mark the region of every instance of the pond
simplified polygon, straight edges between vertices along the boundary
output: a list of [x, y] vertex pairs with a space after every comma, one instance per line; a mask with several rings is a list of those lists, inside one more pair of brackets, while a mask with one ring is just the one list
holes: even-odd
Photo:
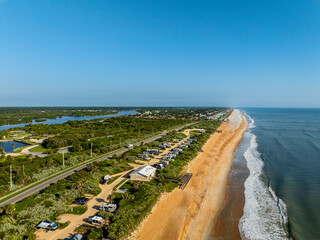
[[12, 128], [19, 127], [23, 127], [28, 124], [49, 124], [47, 125], [56, 124], [62, 124], [69, 121], [91, 120], [94, 119], [103, 118], [107, 118], [121, 116], [134, 114], [139, 112], [132, 110], [128, 111], [122, 111], [118, 113], [114, 114], [105, 115], [93, 116], [82, 116], [78, 117], [70, 116], [62, 116], [60, 119], [59, 117], [55, 119], [41, 119], [41, 121], [39, 121], [33, 120], [32, 123], [13, 124], [5, 125], [0, 126], [0, 131], [5, 130]]
[[[16, 141], [7, 141], [3, 142], [0, 142], [0, 147], [2, 147], [6, 153], [10, 153], [11, 152], [15, 149], [22, 147], [29, 145], [28, 144]], [[14, 143], [14, 147], [13, 145]]]

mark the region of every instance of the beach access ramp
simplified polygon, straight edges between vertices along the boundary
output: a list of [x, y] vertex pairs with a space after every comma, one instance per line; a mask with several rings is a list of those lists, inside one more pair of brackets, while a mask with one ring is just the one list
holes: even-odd
[[180, 184], [179, 188], [183, 190], [187, 185], [188, 184], [190, 180], [193, 175], [192, 173], [187, 173], [183, 175], [179, 180]]

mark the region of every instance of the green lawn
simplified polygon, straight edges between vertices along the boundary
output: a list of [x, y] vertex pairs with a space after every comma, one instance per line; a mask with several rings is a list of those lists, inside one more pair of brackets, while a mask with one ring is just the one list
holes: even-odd
[[29, 145], [22, 147], [18, 148], [13, 151], [15, 153], [21, 153], [21, 151], [25, 148], [30, 147], [30, 145]]
[[37, 147], [32, 148], [28, 151], [33, 152], [44, 152], [48, 149], [46, 149], [41, 146], [37, 146]]

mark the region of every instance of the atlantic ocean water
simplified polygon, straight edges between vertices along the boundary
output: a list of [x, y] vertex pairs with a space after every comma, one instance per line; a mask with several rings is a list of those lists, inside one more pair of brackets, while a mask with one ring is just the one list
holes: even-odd
[[243, 155], [249, 170], [249, 175], [244, 183], [245, 202], [242, 216], [239, 222], [239, 230], [242, 239], [320, 239], [320, 109], [252, 109], [242, 109], [247, 116], [249, 124], [249, 128], [245, 135], [245, 141], [251, 141]]

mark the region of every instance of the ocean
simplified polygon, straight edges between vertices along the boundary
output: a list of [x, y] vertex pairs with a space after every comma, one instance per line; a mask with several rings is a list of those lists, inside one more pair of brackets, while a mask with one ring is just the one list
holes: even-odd
[[[320, 239], [320, 153], [320, 109], [243, 109], [248, 119], [249, 127], [235, 154], [235, 160], [242, 159], [242, 164], [246, 164], [249, 172], [244, 184], [244, 202], [243, 214], [238, 225], [242, 240], [243, 239]], [[234, 174], [234, 168], [230, 175]]]

